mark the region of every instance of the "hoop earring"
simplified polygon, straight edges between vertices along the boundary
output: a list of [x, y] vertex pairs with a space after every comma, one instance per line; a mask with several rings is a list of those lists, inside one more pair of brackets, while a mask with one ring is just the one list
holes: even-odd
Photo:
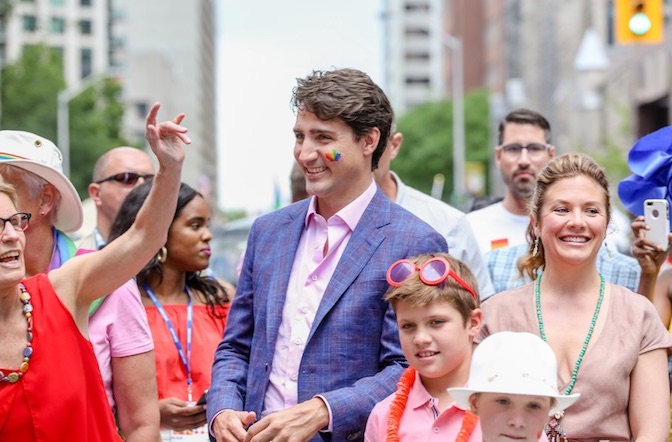
[[536, 256], [538, 253], [539, 243], [539, 239], [537, 236], [534, 241], [534, 245], [532, 253], [532, 256]]
[[156, 256], [157, 262], [161, 264], [162, 264], [166, 261], [168, 252], [166, 247], [164, 245], [158, 252]]

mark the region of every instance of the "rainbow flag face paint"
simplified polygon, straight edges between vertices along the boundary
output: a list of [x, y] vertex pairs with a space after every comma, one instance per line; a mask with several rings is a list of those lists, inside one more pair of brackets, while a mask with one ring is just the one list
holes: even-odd
[[336, 150], [332, 148], [325, 156], [328, 160], [332, 161], [336, 161], [336, 162], [340, 160], [342, 156], [341, 153]]

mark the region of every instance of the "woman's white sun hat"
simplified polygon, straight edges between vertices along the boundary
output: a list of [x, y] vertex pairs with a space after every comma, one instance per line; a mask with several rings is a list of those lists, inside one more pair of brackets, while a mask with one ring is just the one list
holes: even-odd
[[81, 201], [75, 188], [68, 178], [64, 175], [62, 165], [63, 159], [60, 150], [49, 140], [29, 132], [10, 130], [1, 130], [0, 135], [0, 163], [10, 164], [33, 173], [55, 186], [61, 196], [61, 202], [56, 216], [55, 227], [64, 232], [72, 232], [77, 230], [81, 227], [83, 220], [83, 210]]
[[559, 412], [570, 406], [579, 398], [579, 394], [562, 395], [557, 392], [557, 363], [552, 348], [539, 337], [531, 333], [506, 331], [492, 334], [483, 340], [473, 352], [468, 383], [466, 388], [449, 388], [448, 391], [454, 400], [465, 408], [470, 408], [469, 397], [476, 393], [496, 393], [545, 396], [555, 399], [555, 404], [550, 408], [549, 416]]

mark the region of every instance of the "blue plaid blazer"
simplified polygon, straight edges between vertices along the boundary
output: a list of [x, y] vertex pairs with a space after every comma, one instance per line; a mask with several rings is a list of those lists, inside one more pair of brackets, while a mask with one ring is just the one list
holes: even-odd
[[[396, 260], [423, 253], [448, 251], [443, 237], [424, 222], [390, 200], [378, 189], [355, 229], [321, 301], [301, 361], [298, 382], [298, 401], [303, 402], [319, 394], [328, 401], [333, 420], [333, 431], [329, 433], [320, 432], [313, 440], [362, 441], [368, 415], [375, 404], [393, 392], [406, 363], [400, 347], [394, 313], [383, 297], [388, 287], [385, 277], [388, 266]], [[259, 218], [252, 227], [237, 290], [229, 313], [225, 335], [216, 352], [207, 409], [209, 423], [220, 410], [227, 409], [253, 411], [261, 415], [291, 271], [309, 204], [308, 199]]]

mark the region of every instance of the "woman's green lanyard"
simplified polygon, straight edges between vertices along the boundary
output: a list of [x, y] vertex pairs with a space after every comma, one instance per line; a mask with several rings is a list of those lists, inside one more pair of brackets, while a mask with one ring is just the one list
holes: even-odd
[[187, 313], [187, 325], [186, 354], [174, 327], [163, 307], [158, 299], [147, 284], [143, 284], [143, 288], [161, 315], [170, 333], [186, 372], [187, 378], [187, 397], [190, 404], [193, 402], [192, 391], [192, 377], [190, 367], [192, 341], [193, 323], [193, 303], [192, 294], [189, 288], [184, 286], [188, 296]]

